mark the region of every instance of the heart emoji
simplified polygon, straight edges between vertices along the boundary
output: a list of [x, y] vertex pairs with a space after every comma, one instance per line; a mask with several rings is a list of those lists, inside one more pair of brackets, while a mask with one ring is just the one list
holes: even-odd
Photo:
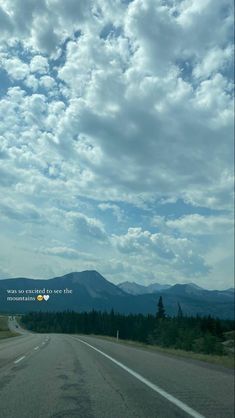
[[45, 301], [48, 301], [50, 296], [48, 295], [44, 295], [43, 297]]

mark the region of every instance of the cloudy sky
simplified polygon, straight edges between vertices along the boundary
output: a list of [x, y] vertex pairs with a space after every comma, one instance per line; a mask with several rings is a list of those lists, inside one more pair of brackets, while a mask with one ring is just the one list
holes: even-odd
[[115, 283], [128, 280], [144, 284], [155, 282], [171, 284], [193, 282], [205, 287], [223, 289], [233, 285], [233, 70], [233, 0], [0, 0], [0, 278], [24, 276], [46, 278], [72, 271], [95, 269]]

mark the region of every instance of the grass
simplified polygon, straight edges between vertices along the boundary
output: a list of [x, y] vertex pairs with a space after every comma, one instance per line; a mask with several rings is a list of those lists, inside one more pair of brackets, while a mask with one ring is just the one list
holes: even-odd
[[[234, 364], [235, 362], [234, 355], [212, 355], [181, 350], [180, 349], [166, 348], [161, 347], [156, 345], [150, 345], [139, 342], [129, 340], [125, 340], [119, 339], [118, 343], [124, 344], [125, 345], [139, 348], [143, 348], [149, 351], [156, 352], [163, 354], [168, 354], [177, 357], [196, 360], [225, 367], [234, 369]], [[91, 335], [101, 339], [105, 339], [113, 342], [117, 342], [116, 338], [107, 336], [103, 336]]]
[[8, 331], [8, 317], [6, 316], [0, 316], [0, 332], [7, 331]]
[[7, 338], [14, 337], [18, 335], [17, 333], [11, 332], [8, 328], [8, 317], [6, 316], [0, 316], [0, 340]]

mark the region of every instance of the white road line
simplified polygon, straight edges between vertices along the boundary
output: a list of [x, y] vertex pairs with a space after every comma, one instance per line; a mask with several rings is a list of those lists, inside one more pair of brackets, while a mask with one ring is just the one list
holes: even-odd
[[16, 364], [23, 360], [26, 356], [23, 356], [18, 359], [14, 361], [14, 364]]
[[34, 348], [34, 350], [38, 350], [39, 348], [39, 346], [38, 346]]
[[185, 412], [189, 415], [194, 418], [205, 418], [205, 417], [187, 405], [156, 385], [152, 383], [141, 375], [123, 364], [112, 357], [106, 354], [102, 351], [93, 346], [86, 342], [78, 338], [73, 337], [74, 339], [79, 341], [84, 344], [96, 351], [114, 363], [121, 368], [153, 390]]

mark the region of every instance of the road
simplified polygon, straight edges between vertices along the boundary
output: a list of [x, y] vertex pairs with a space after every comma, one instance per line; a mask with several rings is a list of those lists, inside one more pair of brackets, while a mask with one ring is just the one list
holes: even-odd
[[234, 383], [232, 371], [191, 360], [186, 360], [89, 336], [54, 334], [36, 334], [25, 331], [18, 327], [16, 321], [10, 321], [11, 329], [20, 332], [20, 336], [3, 340], [0, 344], [0, 418], [7, 418], [153, 418], [181, 418], [192, 417], [234, 418], [233, 389]]

